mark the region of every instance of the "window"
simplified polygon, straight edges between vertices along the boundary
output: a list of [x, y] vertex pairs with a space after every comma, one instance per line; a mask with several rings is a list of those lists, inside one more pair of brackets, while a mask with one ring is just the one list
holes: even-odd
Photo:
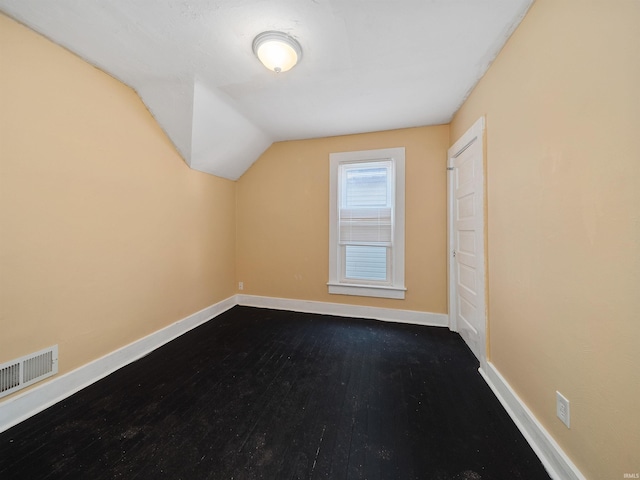
[[377, 150], [336, 153], [330, 155], [330, 240], [329, 293], [403, 299], [405, 294], [404, 281], [404, 212], [405, 148], [393, 148]]

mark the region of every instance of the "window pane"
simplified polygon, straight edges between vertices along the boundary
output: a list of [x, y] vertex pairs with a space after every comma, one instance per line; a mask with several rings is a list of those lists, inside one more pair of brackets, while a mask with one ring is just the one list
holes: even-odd
[[388, 205], [388, 168], [384, 166], [374, 167], [350, 168], [346, 170], [345, 194], [344, 203], [344, 207], [383, 207]]
[[354, 279], [376, 281], [387, 281], [387, 248], [375, 246], [363, 246], [347, 245], [345, 248], [345, 277], [349, 279]]

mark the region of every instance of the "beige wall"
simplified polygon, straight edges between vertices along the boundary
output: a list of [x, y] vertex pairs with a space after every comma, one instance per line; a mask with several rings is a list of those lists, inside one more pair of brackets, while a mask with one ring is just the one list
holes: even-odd
[[[265, 296], [373, 306], [439, 313], [446, 313], [446, 154], [449, 138], [448, 126], [437, 126], [337, 137], [276, 143], [239, 179], [237, 189], [237, 279], [244, 282], [244, 293]], [[395, 147], [406, 147], [406, 262], [405, 281], [407, 289], [405, 300], [396, 300], [328, 294], [326, 284], [328, 280], [329, 194], [329, 153]]]
[[[636, 406], [640, 393], [638, 354], [640, 295], [640, 215], [631, 210], [640, 203], [640, 148], [636, 139], [640, 126], [640, 3], [635, 0], [538, 0], [449, 127], [440, 126], [274, 144], [236, 184], [188, 169], [133, 91], [69, 53], [0, 15], [0, 331], [0, 362], [58, 342], [61, 372], [66, 372], [235, 293], [235, 281], [244, 281], [247, 294], [387, 307], [430, 312], [446, 312], [446, 150], [481, 114], [487, 117], [487, 172], [490, 359], [588, 478], [622, 478], [624, 472], [639, 472], [640, 421]], [[405, 146], [407, 151], [406, 301], [328, 295], [328, 156], [330, 152]], [[571, 400], [572, 426], [568, 431], [555, 416], [555, 389]]]
[[54, 344], [59, 344], [59, 367], [62, 374], [234, 294], [235, 282], [235, 183], [189, 169], [133, 91], [66, 51], [0, 14], [0, 332], [0, 363]]
[[[640, 207], [640, 55], [640, 1], [538, 0], [481, 82], [455, 117], [450, 130], [453, 142], [481, 115], [487, 115], [488, 240], [490, 359], [588, 479], [616, 479], [640, 471], [640, 344], [640, 214], [633, 209]], [[555, 390], [561, 391], [571, 402], [571, 429], [567, 429], [555, 416]]]

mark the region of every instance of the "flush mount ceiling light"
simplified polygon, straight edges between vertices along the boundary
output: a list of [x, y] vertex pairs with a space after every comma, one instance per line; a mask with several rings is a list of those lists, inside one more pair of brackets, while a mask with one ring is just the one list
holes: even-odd
[[302, 50], [300, 44], [292, 37], [282, 32], [274, 31], [266, 31], [256, 36], [253, 42], [253, 51], [266, 68], [277, 73], [286, 72], [295, 66], [302, 56]]

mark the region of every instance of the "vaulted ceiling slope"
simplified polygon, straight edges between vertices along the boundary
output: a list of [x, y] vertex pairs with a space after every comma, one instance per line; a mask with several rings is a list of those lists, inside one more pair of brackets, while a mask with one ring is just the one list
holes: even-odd
[[[272, 142], [448, 123], [526, 13], [533, 0], [114, 0], [0, 0], [1, 10], [134, 88], [187, 162], [192, 168], [230, 179], [238, 179]], [[252, 41], [257, 34], [267, 30], [281, 30], [296, 38], [303, 47], [303, 60], [288, 73], [276, 74], [265, 69], [252, 54]]]

